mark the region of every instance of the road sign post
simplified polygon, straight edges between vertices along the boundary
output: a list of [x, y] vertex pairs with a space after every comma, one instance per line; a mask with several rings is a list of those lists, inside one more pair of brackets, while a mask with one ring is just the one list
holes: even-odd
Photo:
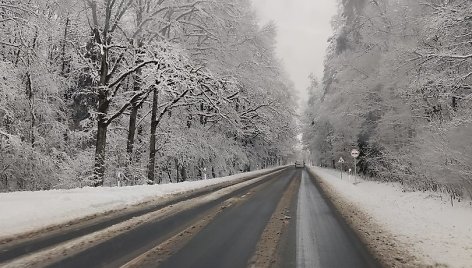
[[357, 158], [354, 158], [354, 175], [357, 176]]
[[352, 149], [351, 154], [351, 155], [354, 159], [354, 172], [355, 180], [357, 183], [357, 158], [359, 157], [360, 153], [358, 149]]
[[343, 158], [341, 156], [338, 162], [341, 164], [341, 181], [342, 179], [343, 165], [344, 161], [345, 162]]

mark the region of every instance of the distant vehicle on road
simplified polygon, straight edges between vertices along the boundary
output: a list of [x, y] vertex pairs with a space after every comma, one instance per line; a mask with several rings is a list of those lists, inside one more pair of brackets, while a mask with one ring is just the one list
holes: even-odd
[[295, 163], [295, 167], [298, 168], [304, 168], [305, 167], [305, 163], [302, 161], [296, 161]]

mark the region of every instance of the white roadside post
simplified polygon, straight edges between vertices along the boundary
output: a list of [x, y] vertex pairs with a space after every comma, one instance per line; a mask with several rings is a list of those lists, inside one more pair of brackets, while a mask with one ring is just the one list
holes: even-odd
[[345, 162], [343, 158], [341, 156], [338, 162], [341, 164], [341, 181], [342, 179], [343, 165], [344, 161]]
[[205, 168], [207, 167], [203, 168], [204, 176], [204, 180], [207, 180], [207, 176], [206, 171], [207, 169]]
[[357, 183], [357, 158], [359, 157], [360, 153], [358, 149], [352, 149], [351, 154], [351, 155], [354, 159], [354, 172], [355, 180]]

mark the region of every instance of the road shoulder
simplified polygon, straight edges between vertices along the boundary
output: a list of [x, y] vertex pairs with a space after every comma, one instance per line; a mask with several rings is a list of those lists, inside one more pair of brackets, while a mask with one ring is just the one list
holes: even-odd
[[391, 234], [384, 230], [369, 216], [356, 206], [340, 196], [336, 192], [331, 186], [327, 184], [312, 170], [308, 168], [307, 170], [314, 179], [317, 186], [321, 189], [322, 193], [337, 212], [356, 234], [365, 245], [374, 258], [384, 267], [400, 267], [404, 268], [415, 267], [428, 267], [421, 265], [417, 259], [406, 250], [407, 246], [402, 244]]

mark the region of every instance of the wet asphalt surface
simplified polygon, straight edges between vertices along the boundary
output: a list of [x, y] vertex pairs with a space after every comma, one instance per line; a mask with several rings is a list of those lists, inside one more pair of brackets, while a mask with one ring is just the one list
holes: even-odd
[[379, 267], [350, 228], [336, 212], [320, 191], [311, 177], [304, 169], [290, 167], [255, 184], [246, 186], [232, 193], [218, 199], [178, 213], [166, 218], [149, 222], [54, 263], [47, 267], [119, 267], [158, 245], [189, 226], [189, 223], [200, 217], [210, 210], [221, 205], [224, 201], [230, 198], [243, 196], [257, 186], [257, 191], [252, 191], [245, 200], [223, 210], [200, 231], [187, 241], [185, 245], [162, 263], [147, 263], [145, 267], [186, 268], [201, 268], [223, 267], [228, 268], [247, 267], [262, 233], [277, 205], [291, 181], [302, 173], [301, 186], [291, 203], [292, 219], [279, 245], [279, 260], [278, 267], [331, 267], [336, 268]]
[[184, 246], [183, 248], [158, 267], [166, 268], [183, 267], [201, 268], [214, 267], [237, 268], [246, 266], [254, 251], [262, 233], [290, 181], [298, 171], [285, 172], [280, 178], [275, 178], [261, 190], [254, 193], [252, 197], [247, 201], [240, 205], [229, 208], [219, 215], [207, 226]]
[[125, 233], [118, 235], [95, 246], [89, 248], [75, 255], [69, 257], [53, 264], [47, 267], [75, 267], [79, 268], [86, 267], [118, 267], [126, 263], [163, 242], [167, 239], [188, 227], [188, 223], [202, 215], [206, 212], [220, 205], [227, 199], [243, 195], [252, 189], [252, 188], [261, 184], [271, 184], [281, 177], [285, 177], [287, 172], [291, 172], [286, 170], [261, 181], [244, 187], [229, 194], [217, 199], [204, 204], [181, 212], [161, 220], [153, 221], [137, 227]]
[[296, 267], [300, 268], [309, 267], [320, 267], [359, 268], [378, 267], [378, 265], [370, 255], [354, 233], [330, 205], [317, 187], [308, 173], [304, 169], [298, 196], [296, 224]]

